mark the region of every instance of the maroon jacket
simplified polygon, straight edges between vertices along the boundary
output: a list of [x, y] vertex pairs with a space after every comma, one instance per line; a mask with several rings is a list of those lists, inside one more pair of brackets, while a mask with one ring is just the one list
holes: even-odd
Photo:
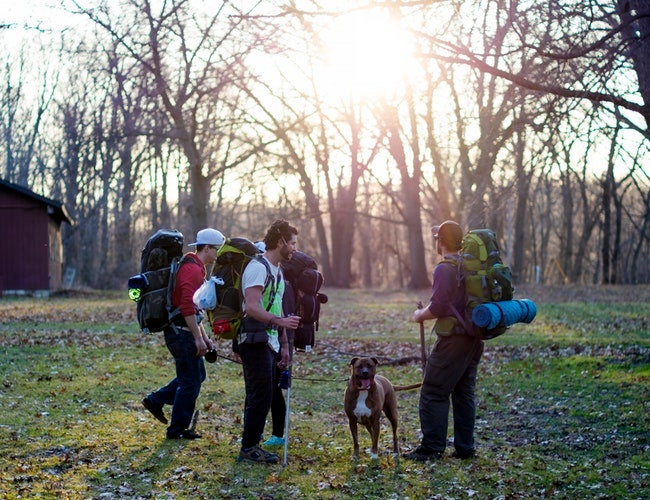
[[195, 292], [202, 284], [205, 278], [205, 267], [202, 262], [194, 252], [188, 252], [183, 258], [183, 262], [180, 266], [177, 273], [175, 287], [172, 293], [172, 306], [180, 306], [180, 312], [183, 317], [198, 314], [198, 309], [193, 301], [193, 296]]

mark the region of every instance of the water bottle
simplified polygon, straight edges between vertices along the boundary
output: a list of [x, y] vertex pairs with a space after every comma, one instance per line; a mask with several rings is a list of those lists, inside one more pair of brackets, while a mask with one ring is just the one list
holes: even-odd
[[281, 372], [279, 384], [280, 389], [288, 389], [290, 385], [290, 371], [286, 369]]
[[149, 285], [148, 279], [145, 274], [139, 274], [128, 279], [128, 295], [131, 300], [135, 301], [139, 301], [142, 295], [143, 291], [145, 291]]

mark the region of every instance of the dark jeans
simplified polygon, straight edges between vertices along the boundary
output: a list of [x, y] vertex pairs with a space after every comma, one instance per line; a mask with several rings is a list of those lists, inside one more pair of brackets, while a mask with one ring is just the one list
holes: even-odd
[[477, 368], [484, 349], [484, 341], [468, 335], [461, 334], [438, 338], [427, 361], [423, 383], [420, 394], [419, 411], [421, 428], [423, 436], [421, 446], [424, 451], [442, 453], [446, 449], [450, 396], [453, 406], [454, 436], [454, 447], [459, 454], [465, 455], [474, 453], [475, 395]]
[[239, 344], [238, 349], [242, 361], [245, 384], [244, 426], [242, 438], [242, 448], [248, 448], [258, 445], [264, 429], [266, 419], [271, 407], [274, 389], [276, 355], [267, 342], [259, 342], [251, 343], [247, 342]]
[[166, 344], [175, 361], [176, 371], [176, 377], [165, 386], [150, 394], [149, 398], [155, 404], [173, 405], [170, 424], [167, 430], [167, 437], [174, 437], [189, 427], [195, 408], [196, 401], [199, 395], [202, 383], [206, 377], [206, 372], [203, 357], [197, 358], [194, 338], [191, 332], [185, 330], [166, 328], [164, 331]]

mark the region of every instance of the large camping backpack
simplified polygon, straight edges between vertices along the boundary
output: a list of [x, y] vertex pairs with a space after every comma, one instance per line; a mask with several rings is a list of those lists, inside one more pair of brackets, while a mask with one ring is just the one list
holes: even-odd
[[[461, 257], [459, 261], [446, 260], [442, 262], [448, 262], [458, 266], [459, 279], [464, 280], [466, 297], [465, 311], [464, 315], [454, 310], [455, 317], [464, 327], [466, 331], [483, 339], [491, 339], [505, 333], [507, 325], [498, 325], [491, 329], [477, 326], [472, 319], [472, 313], [475, 307], [481, 304], [489, 302], [508, 301], [513, 300], [514, 290], [511, 269], [503, 263], [495, 233], [490, 229], [476, 229], [468, 232], [463, 238], [462, 244]], [[445, 318], [442, 318], [441, 325], [445, 325]]]
[[218, 250], [217, 257], [212, 274], [212, 280], [215, 284], [216, 290], [216, 307], [206, 312], [213, 331], [218, 337], [228, 340], [234, 339], [239, 331], [243, 315], [242, 307], [243, 295], [241, 288], [241, 279], [245, 268], [252, 259], [257, 259], [267, 267], [267, 280], [265, 284], [265, 289], [274, 280], [265, 260], [258, 256], [259, 250], [252, 242], [244, 238], [228, 238]]
[[141, 254], [141, 273], [130, 278], [128, 282], [129, 297], [136, 302], [137, 318], [139, 326], [144, 333], [159, 332], [169, 325], [172, 319], [178, 312], [173, 310], [171, 304], [171, 296], [175, 283], [175, 279], [178, 269], [182, 263], [183, 234], [175, 230], [161, 229], [149, 238], [144, 247]]
[[294, 294], [286, 303], [293, 302], [295, 314], [301, 317], [299, 327], [295, 330], [294, 349], [309, 351], [315, 344], [315, 332], [318, 331], [319, 321], [320, 305], [327, 302], [327, 296], [319, 292], [323, 282], [323, 276], [318, 270], [315, 260], [303, 252], [295, 251], [289, 261], [282, 262], [282, 268], [287, 285], [285, 289], [285, 294]]

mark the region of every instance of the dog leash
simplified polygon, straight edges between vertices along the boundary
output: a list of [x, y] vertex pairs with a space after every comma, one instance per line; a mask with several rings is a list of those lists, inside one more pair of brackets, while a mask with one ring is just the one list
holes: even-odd
[[[292, 374], [292, 379], [297, 380], [307, 381], [314, 382], [335, 382], [344, 381], [348, 382], [349, 378], [339, 379], [322, 379], [303, 377], [298, 377]], [[230, 361], [236, 364], [242, 364], [241, 362], [233, 358], [219, 354], [217, 354], [217, 357]]]
[[[417, 358], [416, 356], [404, 358], [399, 358], [397, 359], [386, 356], [379, 354], [357, 353], [352, 352], [344, 351], [337, 349], [331, 344], [324, 341], [320, 341], [319, 344], [323, 346], [327, 347], [332, 350], [328, 353], [323, 353], [323, 355], [332, 354], [336, 354], [353, 357], [367, 357], [369, 356], [374, 357], [380, 360], [386, 361], [391, 364], [396, 361], [398, 362], [402, 359], [405, 359], [409, 361], [413, 361]], [[220, 355], [222, 354], [217, 353], [216, 356], [223, 359], [230, 361], [237, 364], [242, 364], [241, 362], [228, 356]]]
[[233, 358], [227, 356], [223, 356], [223, 355], [217, 353], [217, 357], [230, 361], [236, 364], [242, 364], [241, 362]]
[[[350, 379], [349, 377], [336, 379], [326, 379], [303, 377], [299, 377], [292, 374], [292, 379], [297, 380], [308, 382], [343, 382], [348, 383]], [[217, 357], [230, 361], [236, 364], [242, 364], [241, 362], [231, 357], [222, 355], [217, 353]], [[335, 350], [336, 353], [341, 354], [352, 356], [360, 356], [362, 355]], [[389, 360], [393, 359], [383, 356], [373, 356], [385, 360]]]
[[336, 382], [345, 381], [345, 382], [349, 381], [349, 378], [341, 379], [318, 379], [303, 377], [298, 377], [294, 376], [293, 378], [296, 380], [308, 381], [313, 382]]
[[[318, 344], [328, 347], [333, 350], [330, 353], [343, 355], [353, 357], [374, 357], [381, 360], [392, 362], [396, 359], [385, 356], [379, 354], [357, 353], [350, 352], [346, 351], [342, 351], [335, 348], [330, 344], [321, 340]], [[412, 358], [408, 358], [409, 360]]]

